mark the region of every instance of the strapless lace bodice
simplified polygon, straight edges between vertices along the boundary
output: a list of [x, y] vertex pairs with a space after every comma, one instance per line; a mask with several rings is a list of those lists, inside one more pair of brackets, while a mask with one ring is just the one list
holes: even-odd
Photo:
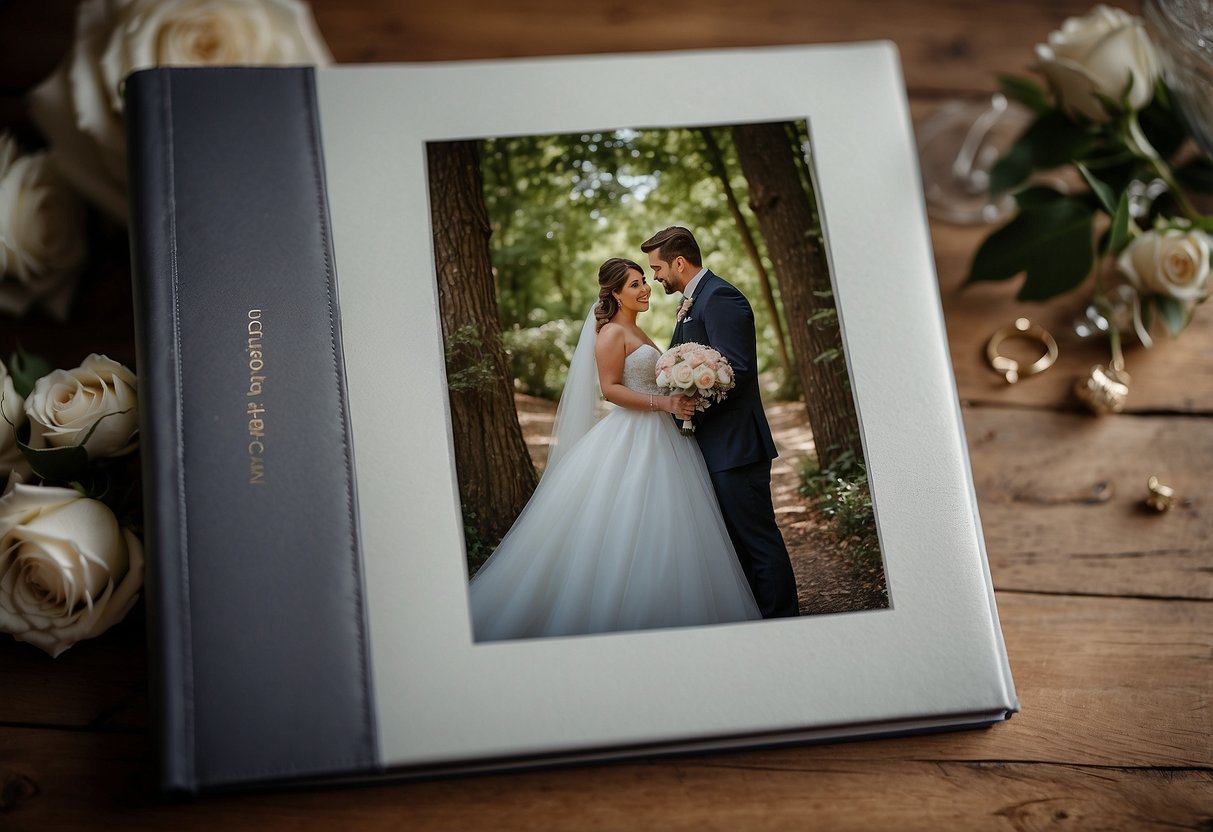
[[625, 358], [622, 382], [625, 386], [632, 390], [648, 394], [663, 394], [663, 390], [656, 383], [656, 371], [655, 366], [660, 353], [656, 348], [649, 344], [645, 344], [635, 350]]

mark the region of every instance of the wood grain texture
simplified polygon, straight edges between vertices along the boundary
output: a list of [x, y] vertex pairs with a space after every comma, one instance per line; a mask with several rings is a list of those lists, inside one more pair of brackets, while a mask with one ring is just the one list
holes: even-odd
[[[1207, 468], [1213, 456], [1213, 420], [1174, 416], [1096, 418], [1086, 414], [970, 406], [964, 410], [965, 425], [995, 588], [1027, 591], [1213, 599], [1213, 481]], [[1164, 515], [1143, 506], [1150, 474], [1176, 489], [1177, 504]]]
[[257, 830], [280, 826], [294, 830], [363, 829], [632, 830], [637, 829], [710, 830], [814, 828], [827, 829], [985, 829], [996, 830], [1073, 829], [1136, 830], [1165, 827], [1200, 830], [1213, 816], [1213, 772], [993, 762], [893, 760], [854, 761], [821, 753], [804, 760], [755, 752], [343, 790], [233, 796], [180, 803], [157, 801], [149, 790], [151, 771], [141, 743], [134, 737], [0, 728], [4, 746], [23, 755], [20, 764], [0, 764], [0, 788], [9, 795], [4, 827], [15, 832], [42, 832], [53, 828], [147, 830], [174, 828]]
[[[1014, 302], [1017, 281], [959, 289], [976, 247], [989, 231], [932, 224], [944, 313], [960, 395], [1002, 624], [1023, 712], [992, 729], [828, 746], [788, 748], [367, 788], [221, 796], [183, 804], [155, 797], [140, 608], [122, 626], [53, 660], [27, 645], [0, 640], [0, 826], [3, 830], [361, 828], [592, 829], [1210, 829], [1213, 822], [1213, 476], [1213, 316], [1204, 313], [1180, 340], [1127, 354], [1134, 378], [1128, 414], [1099, 420], [1082, 414], [1068, 392], [1074, 377], [1108, 358], [1103, 345], [1079, 341], [1067, 327], [1086, 301], [1082, 290], [1044, 306]], [[314, 3], [319, 26], [339, 62], [425, 60], [698, 48], [890, 38], [900, 47], [914, 118], [919, 123], [953, 93], [978, 99], [994, 89], [997, 72], [1024, 73], [1036, 44], [1066, 15], [1086, 12], [1092, 0], [1006, 2], [793, 0], [567, 3], [550, 0], [328, 1]], [[92, 229], [94, 260], [67, 328], [40, 316], [0, 322], [0, 353], [18, 342], [68, 367], [94, 349], [129, 362], [133, 357], [127, 263], [122, 233], [100, 225]], [[0, 129], [14, 127], [27, 147], [39, 140], [24, 115], [23, 93], [56, 66], [70, 44], [73, 0], [0, 3]], [[1024, 313], [1055, 332], [1062, 356], [1054, 369], [1009, 388], [984, 364], [984, 343], [994, 330]], [[1151, 472], [1173, 485], [1185, 501], [1163, 517], [1136, 508]]]
[[318, 22], [339, 62], [369, 62], [689, 49], [893, 39], [900, 47], [910, 90], [995, 90], [997, 72], [1022, 72], [1033, 59], [1030, 45], [1042, 41], [1065, 15], [1084, 13], [1091, 5], [1083, 0], [1019, 0], [992, 6], [972, 1], [927, 5], [885, 0], [857, 4], [844, 0], [759, 0], [742, 4], [732, 0], [672, 0], [665, 2], [566, 3], [559, 0], [519, 0], [505, 4], [488, 0], [459, 0], [428, 4], [349, 4], [330, 2], [314, 4]]
[[[901, 0], [876, 0], [858, 5], [847, 0], [753, 0], [743, 4], [730, 0], [673, 0], [658, 4], [627, 0], [604, 3], [571, 3], [560, 0], [456, 0], [409, 3], [323, 0], [311, 3], [319, 27], [337, 62], [392, 62], [711, 48], [889, 39], [898, 42], [911, 91], [993, 91], [997, 73], [1023, 72], [1033, 59], [1031, 48], [1067, 15], [1082, 14], [1091, 6], [1086, 0], [1013, 0], [993, 6], [977, 2], [906, 3]], [[73, 0], [0, 3], [0, 93], [25, 90], [49, 74], [69, 48], [74, 16]]]
[[[1023, 713], [992, 729], [898, 740], [768, 752], [787, 765], [824, 756], [855, 761], [899, 760], [1042, 762], [1070, 765], [1099, 766], [1213, 768], [1213, 713], [1207, 700], [1213, 685], [1213, 606], [1203, 602], [1054, 596], [1025, 593], [999, 593], [999, 609]], [[47, 728], [88, 729], [118, 736], [144, 733], [139, 718], [145, 711], [139, 628], [129, 621], [128, 631], [75, 647], [62, 658], [77, 657], [78, 663], [52, 661], [32, 647], [8, 642], [0, 643], [0, 658], [7, 673], [0, 704], [0, 724], [39, 724]]]
[[[1090, 300], [1091, 282], [1045, 304], [1015, 301], [1021, 279], [963, 287], [974, 252], [992, 228], [960, 228], [937, 223], [932, 226], [933, 243], [951, 353], [960, 396], [964, 400], [1008, 406], [1050, 407], [1079, 410], [1083, 407], [1070, 393], [1074, 382], [1096, 364], [1108, 365], [1110, 354], [1107, 339], [1081, 340], [1071, 326]], [[1137, 413], [1166, 412], [1213, 414], [1213, 315], [1199, 314], [1179, 339], [1172, 339], [1160, 331], [1152, 349], [1136, 344], [1126, 346], [1125, 359], [1132, 381], [1125, 411]], [[984, 350], [991, 334], [1023, 315], [1051, 332], [1059, 344], [1059, 357], [1054, 367], [1010, 386], [988, 366]], [[1031, 361], [1040, 356], [1039, 352], [1014, 356]]]

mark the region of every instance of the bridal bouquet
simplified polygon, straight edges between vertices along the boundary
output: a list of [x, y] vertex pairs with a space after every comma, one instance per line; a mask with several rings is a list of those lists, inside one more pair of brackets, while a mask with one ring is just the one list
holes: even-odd
[[78, 641], [98, 635], [124, 618], [136, 601], [144, 573], [142, 544], [132, 527], [138, 514], [136, 455], [138, 424], [135, 376], [126, 366], [96, 353], [72, 370], [54, 370], [37, 360], [18, 354], [7, 367], [0, 361], [0, 480], [8, 482], [0, 497], [0, 630], [57, 656]]
[[[736, 385], [733, 371], [727, 359], [716, 350], [694, 342], [687, 342], [667, 350], [659, 359], [656, 366], [658, 385], [667, 388], [671, 394], [679, 394], [695, 398], [696, 410], [702, 412], [713, 403], [718, 402]], [[682, 422], [683, 435], [693, 435], [694, 429], [689, 419]]]

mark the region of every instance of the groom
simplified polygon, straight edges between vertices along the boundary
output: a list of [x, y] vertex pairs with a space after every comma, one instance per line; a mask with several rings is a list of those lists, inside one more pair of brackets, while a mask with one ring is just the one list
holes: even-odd
[[669, 295], [681, 291], [683, 298], [671, 346], [691, 341], [714, 348], [727, 358], [733, 369], [737, 386], [722, 400], [695, 416], [696, 436], [707, 465], [729, 534], [764, 619], [799, 615], [795, 581], [787, 550], [775, 520], [770, 487], [771, 461], [777, 453], [760, 399], [757, 369], [755, 324], [751, 307], [741, 291], [701, 266], [700, 250], [689, 229], [670, 226], [642, 244], [655, 278]]

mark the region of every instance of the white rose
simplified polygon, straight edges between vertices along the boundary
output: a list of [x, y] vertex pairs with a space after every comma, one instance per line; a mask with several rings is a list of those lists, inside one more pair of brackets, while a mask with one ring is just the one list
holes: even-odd
[[1113, 117], [1095, 95], [1102, 95], [1119, 102], [1132, 77], [1128, 101], [1133, 110], [1141, 109], [1152, 100], [1154, 84], [1159, 75], [1159, 62], [1140, 19], [1119, 9], [1098, 5], [1085, 16], [1065, 19], [1060, 30], [1050, 33], [1047, 44], [1038, 44], [1035, 50], [1041, 69], [1050, 81], [1059, 103], [1070, 116], [1080, 115], [1096, 122], [1108, 122]]
[[0, 500], [0, 629], [57, 656], [77, 641], [98, 635], [122, 619], [134, 604], [142, 582], [143, 564], [142, 546], [134, 533], [120, 528], [114, 515], [103, 503], [83, 497], [73, 489], [26, 485], [13, 476]]
[[671, 378], [672, 386], [684, 389], [690, 389], [694, 384], [694, 369], [689, 363], [684, 361], [677, 364], [671, 372]]
[[0, 305], [0, 311], [21, 315], [36, 301], [60, 320], [65, 318], [72, 291], [84, 265], [87, 253], [84, 230], [84, 205], [65, 183], [44, 152], [20, 156], [13, 154], [11, 147], [0, 149]]
[[34, 448], [71, 446], [79, 444], [89, 434], [84, 446], [91, 459], [119, 456], [135, 449], [138, 425], [136, 377], [128, 368], [105, 356], [92, 354], [79, 367], [72, 370], [56, 370], [38, 380], [25, 403], [25, 410], [31, 422], [30, 446]]
[[717, 372], [717, 378], [720, 384], [726, 386], [732, 383], [733, 378], [731, 369], [726, 366], [721, 366]]
[[670, 376], [668, 371], [663, 369], [658, 374], [656, 378], [656, 384], [661, 387], [668, 387], [670, 384]]
[[0, 477], [6, 480], [14, 470], [22, 476], [29, 475], [29, 466], [17, 445], [17, 430], [26, 420], [24, 409], [24, 399], [17, 392], [4, 364], [0, 362], [0, 413], [3, 417], [0, 421]]
[[694, 383], [696, 388], [700, 390], [707, 390], [713, 387], [716, 381], [716, 372], [711, 367], [704, 364], [696, 369], [694, 375]]
[[1210, 273], [1210, 236], [1203, 231], [1172, 228], [1161, 231], [1150, 230], [1135, 238], [1120, 255], [1117, 264], [1139, 293], [1165, 295], [1184, 301], [1198, 300], [1206, 296]]
[[70, 53], [51, 76], [30, 94], [31, 116], [51, 142], [53, 159], [75, 187], [119, 221], [126, 221], [126, 147], [123, 129], [121, 83], [134, 70], [157, 65], [215, 65], [328, 64], [333, 60], [318, 31], [309, 7], [297, 0], [85, 0], [78, 5], [75, 39]]

